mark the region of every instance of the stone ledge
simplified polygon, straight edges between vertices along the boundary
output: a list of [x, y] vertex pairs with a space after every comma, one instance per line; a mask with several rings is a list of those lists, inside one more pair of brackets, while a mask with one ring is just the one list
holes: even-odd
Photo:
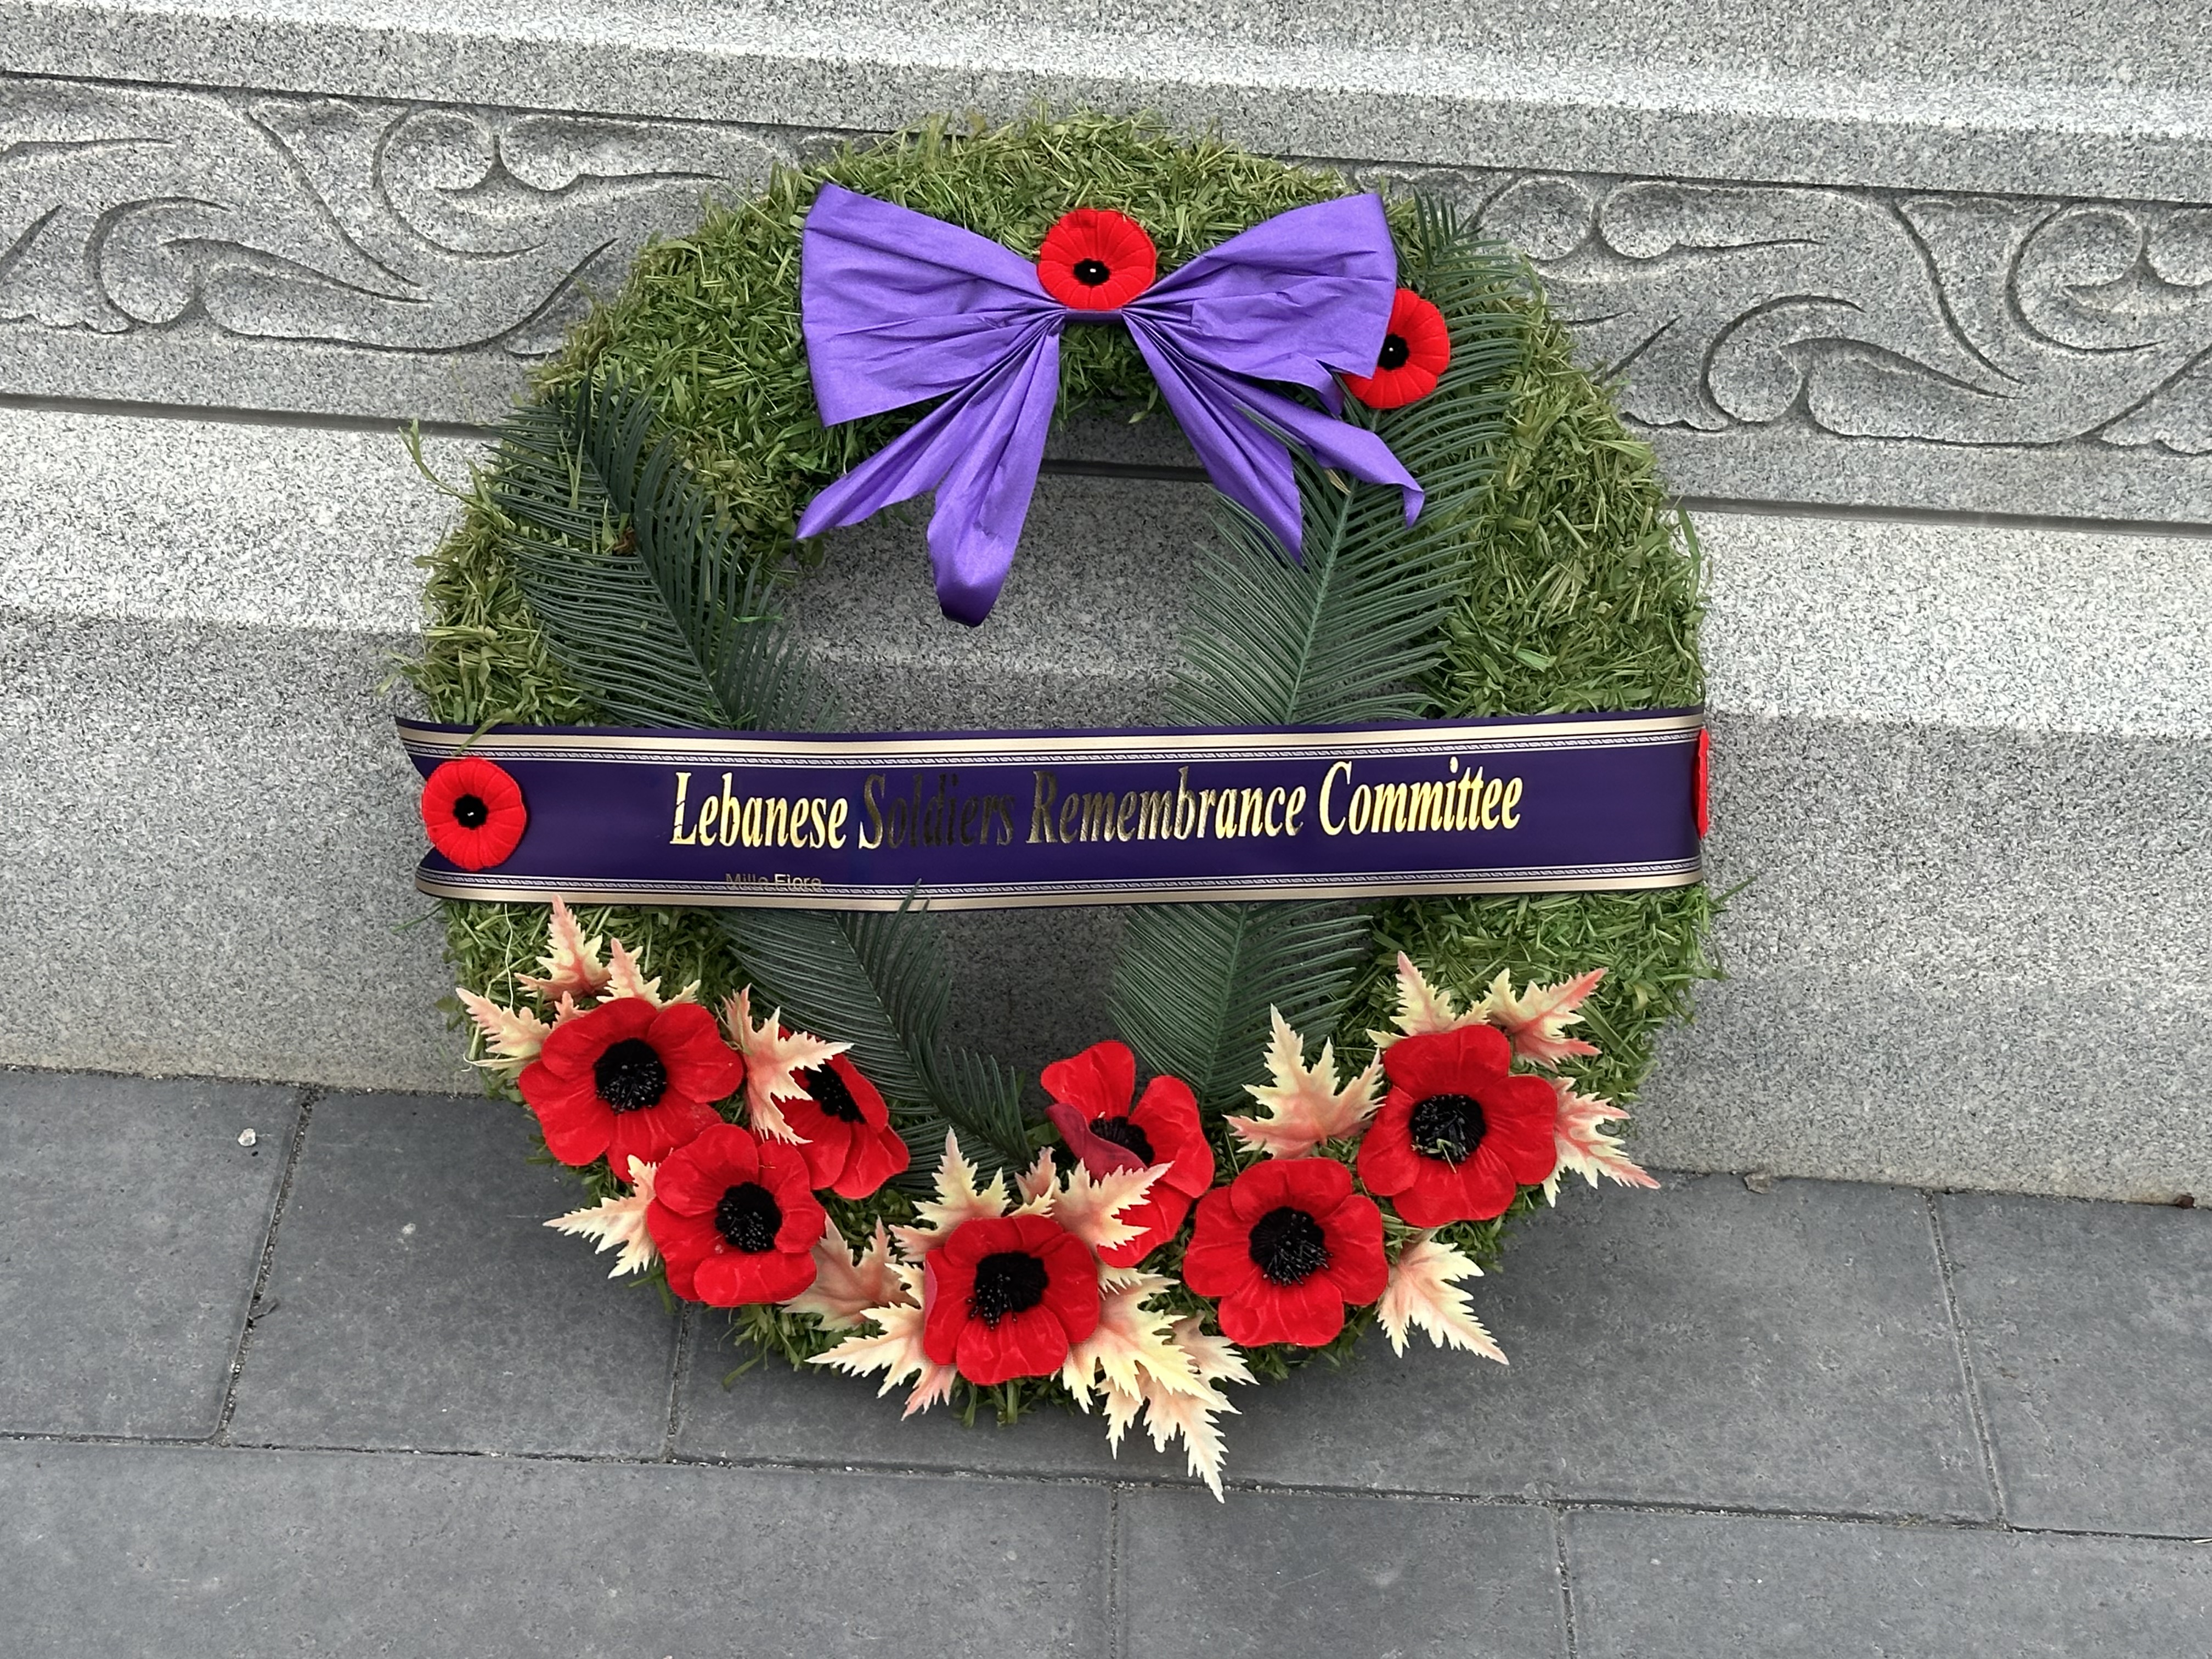
[[[2175, 205], [2148, 199], [2116, 174], [1942, 185], [1911, 172], [1911, 143], [1869, 172], [1806, 174], [1794, 152], [1711, 149], [1681, 162], [1642, 142], [1585, 155], [1580, 117], [1516, 109], [1517, 137], [1443, 154], [1367, 122], [1330, 134], [1246, 132], [1255, 143], [1457, 198], [1481, 228], [1525, 251], [1596, 368], [1624, 376], [1623, 409], [1690, 495], [1725, 499], [2212, 525], [2212, 215], [2199, 167]], [[223, 68], [198, 86], [84, 79], [82, 53], [49, 76], [1, 76], [0, 230], [19, 240], [0, 283], [0, 395], [481, 422], [495, 418], [593, 293], [613, 289], [641, 242], [687, 227], [702, 194], [750, 192], [771, 165], [818, 148], [826, 117], [738, 96], [690, 62], [653, 82], [686, 88], [680, 113], [564, 107], [512, 81], [475, 92], [430, 73], [404, 98], [331, 79], [320, 58], [238, 56], [251, 16], [223, 33]], [[158, 57], [162, 76], [190, 77], [183, 58]], [[872, 124], [895, 125], [929, 105], [923, 98]]]
[[2002, 28], [1961, 4], [1909, 40], [1843, 15], [1825, 29], [1705, 3], [1656, 13], [1650, 41], [1622, 36], [1609, 13], [1528, 6], [1431, 22], [1380, 7], [1346, 28], [1255, 5], [1178, 16], [1131, 6], [967, 8], [893, 19], [875, 3], [805, 7], [678, 0], [643, 14], [606, 0], [538, 13], [404, 0], [362, 6], [240, 1], [207, 5], [14, 0], [0, 9], [0, 67], [26, 73], [190, 81], [216, 86], [272, 83], [368, 97], [536, 104], [551, 109], [866, 131], [898, 127], [929, 109], [1015, 109], [1039, 101], [1154, 110], [1281, 154], [1385, 155], [1409, 161], [1617, 169], [1632, 155], [1661, 173], [1978, 191], [2022, 189], [2197, 200], [2212, 120], [2195, 39], [2141, 24], [2126, 64], [2085, 46], [2076, 13], [2059, 3], [2008, 9]]

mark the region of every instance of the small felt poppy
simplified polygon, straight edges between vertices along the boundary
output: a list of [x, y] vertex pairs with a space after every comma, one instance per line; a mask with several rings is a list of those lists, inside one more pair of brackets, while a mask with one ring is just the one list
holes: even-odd
[[972, 1383], [993, 1385], [1017, 1377], [1050, 1376], [1062, 1366], [1073, 1346], [1091, 1337], [1101, 1318], [1098, 1267], [1088, 1246], [1047, 1217], [1020, 1215], [1005, 1218], [979, 1218], [965, 1221], [925, 1258], [924, 1348], [930, 1360], [952, 1365]]
[[1132, 1267], [1176, 1234], [1194, 1200], [1212, 1184], [1215, 1157], [1200, 1125], [1194, 1093], [1182, 1079], [1164, 1075], [1154, 1078], [1133, 1104], [1136, 1060], [1127, 1045], [1109, 1040], [1043, 1068], [1040, 1082], [1052, 1102], [1047, 1111], [1070, 1150], [1095, 1177], [1121, 1170], [1169, 1165], [1142, 1203], [1122, 1211], [1121, 1220], [1144, 1229], [1138, 1239], [1097, 1253], [1109, 1267]]
[[1379, 1299], [1389, 1284], [1381, 1212], [1372, 1200], [1354, 1192], [1351, 1171], [1332, 1158], [1266, 1159], [1201, 1199], [1182, 1267], [1183, 1280], [1193, 1291], [1217, 1299], [1221, 1334], [1241, 1346], [1285, 1342], [1315, 1347], [1331, 1341], [1344, 1327], [1346, 1305], [1363, 1305]]
[[744, 1084], [744, 1061], [724, 1042], [709, 1012], [694, 1002], [674, 1002], [659, 1009], [641, 997], [621, 997], [556, 1023], [538, 1058], [520, 1074], [519, 1089], [538, 1118], [550, 1151], [564, 1164], [583, 1168], [605, 1154], [616, 1171], [626, 1170], [631, 1156], [653, 1164], [722, 1119], [712, 1103], [727, 1097]]
[[668, 1157], [657, 1171], [646, 1218], [647, 1230], [665, 1263], [669, 1286], [678, 1296], [720, 1307], [787, 1300], [810, 1287], [817, 1272], [812, 1248], [825, 1232], [827, 1214], [811, 1189], [806, 1163], [797, 1146], [757, 1137], [741, 1127], [718, 1122]]
[[456, 866], [471, 872], [497, 866], [512, 854], [523, 836], [529, 818], [520, 788], [507, 771], [488, 761], [471, 755], [441, 763], [427, 778], [420, 799], [420, 812], [434, 848]]
[[1358, 1148], [1358, 1175], [1370, 1191], [1389, 1198], [1399, 1214], [1415, 1227], [1433, 1228], [1455, 1221], [1494, 1218], [1511, 1204], [1520, 1184], [1537, 1184], [1551, 1177], [1557, 1163], [1558, 1097], [1544, 1078], [1510, 1074], [1511, 1047], [1504, 1033], [1486, 1024], [1402, 1038], [1383, 1052], [1389, 1091]]
[[909, 1148], [890, 1123], [887, 1105], [873, 1084], [842, 1053], [804, 1076], [806, 1096], [778, 1102], [788, 1126], [803, 1139], [800, 1146], [813, 1185], [853, 1200], [868, 1197], [909, 1166]]
[[1395, 409], [1414, 402], [1432, 393], [1452, 357], [1449, 328], [1438, 307], [1410, 289], [1397, 289], [1377, 366], [1372, 374], [1346, 377], [1346, 387], [1361, 404], [1374, 409]]
[[1700, 840], [1707, 836], [1709, 829], [1710, 729], [1701, 727], [1698, 733], [1693, 778], [1695, 826]]
[[1149, 288], [1157, 276], [1157, 251], [1150, 236], [1137, 222], [1111, 210], [1077, 209], [1063, 216], [1046, 234], [1036, 263], [1040, 283], [1049, 295], [1073, 310], [1107, 311], [1119, 308]]

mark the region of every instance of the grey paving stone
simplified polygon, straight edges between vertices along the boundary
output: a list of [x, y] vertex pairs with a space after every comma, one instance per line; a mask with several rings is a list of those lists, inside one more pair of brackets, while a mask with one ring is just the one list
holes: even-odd
[[1402, 1659], [1564, 1659], [1567, 1646], [1553, 1514], [1539, 1508], [1233, 1492], [1224, 1505], [1206, 1493], [1135, 1491], [1120, 1498], [1119, 1612], [1127, 1659], [1177, 1659], [1201, 1650], [1211, 1659], [1297, 1659], [1358, 1654]]
[[1577, 1654], [1586, 1659], [2087, 1659], [2087, 1656], [2179, 1656], [2212, 1652], [2212, 1551], [2165, 1540], [2030, 1535], [1992, 1531], [1700, 1516], [1588, 1511], [1570, 1514], [1565, 1521]]
[[526, 1113], [482, 1097], [328, 1096], [316, 1103], [237, 1394], [230, 1437], [241, 1443], [657, 1456], [665, 1437], [676, 1322], [653, 1291], [605, 1279], [612, 1259], [541, 1224], [584, 1202], [580, 1188], [556, 1167], [525, 1162], [537, 1143]]
[[[215, 1433], [296, 1121], [299, 1091], [251, 1085], [0, 1072], [0, 1183], [10, 1195], [0, 1218], [0, 1432], [198, 1437]], [[251, 1148], [237, 1143], [249, 1127], [257, 1137]]]
[[[680, 1411], [677, 1454], [685, 1458], [781, 1462], [823, 1466], [1156, 1480], [1183, 1478], [1184, 1462], [1179, 1449], [1168, 1457], [1155, 1453], [1140, 1430], [1124, 1441], [1118, 1460], [1109, 1452], [1103, 1419], [1054, 1411], [1036, 1412], [1002, 1429], [987, 1413], [969, 1427], [939, 1405], [909, 1419], [901, 1416], [908, 1387], [878, 1399], [880, 1377], [852, 1378], [815, 1367], [796, 1372], [781, 1360], [763, 1361], [735, 1376], [729, 1374], [749, 1357], [728, 1344], [726, 1319], [709, 1310], [695, 1320], [694, 1347]], [[1237, 1459], [1231, 1428], [1231, 1468]]]
[[1899, 1189], [1785, 1182], [1761, 1196], [1729, 1176], [1675, 1181], [1663, 1192], [1562, 1190], [1560, 1206], [1522, 1227], [1498, 1274], [1472, 1282], [1471, 1301], [1510, 1359], [1506, 1368], [1417, 1341], [1402, 1360], [1371, 1338], [1352, 1366], [1310, 1370], [1286, 1385], [1239, 1390], [1230, 1445], [1239, 1474], [1298, 1485], [1676, 1503], [1936, 1516], [1987, 1516], [1994, 1509], [1974, 1437], [1922, 1197]]
[[2195, 1210], [1962, 1194], [1940, 1199], [1956, 1298], [1996, 1458], [2006, 1518], [2018, 1526], [2205, 1536], [2212, 1534], [2212, 1215]]
[[1106, 1652], [1107, 1493], [1097, 1488], [495, 1459], [18, 1444], [1, 1449], [0, 1620], [13, 1650], [52, 1659], [220, 1653], [237, 1659], [389, 1654], [416, 1659], [661, 1659], [662, 1656], [818, 1656], [878, 1650], [915, 1656], [1092, 1656]]

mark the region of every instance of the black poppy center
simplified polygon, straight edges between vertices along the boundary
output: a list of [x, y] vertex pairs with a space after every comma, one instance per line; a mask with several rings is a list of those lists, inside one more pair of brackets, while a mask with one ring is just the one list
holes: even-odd
[[1330, 1257], [1322, 1227], [1309, 1212], [1290, 1206], [1280, 1206], [1267, 1213], [1252, 1229], [1248, 1240], [1248, 1253], [1264, 1276], [1277, 1285], [1295, 1286], [1328, 1266]]
[[1395, 333], [1386, 334], [1378, 361], [1378, 367], [1384, 370], [1393, 370], [1404, 367], [1410, 358], [1410, 347], [1408, 342], [1402, 337]]
[[1044, 1263], [1036, 1256], [1018, 1250], [988, 1255], [978, 1265], [969, 1303], [975, 1316], [993, 1328], [1002, 1318], [1033, 1309], [1042, 1301], [1048, 1279]]
[[810, 1096], [826, 1115], [845, 1122], [854, 1123], [864, 1121], [863, 1111], [842, 1078], [833, 1066], [823, 1065], [809, 1080], [807, 1086]]
[[716, 1207], [714, 1219], [717, 1230], [733, 1248], [746, 1254], [759, 1254], [772, 1250], [784, 1216], [772, 1193], [755, 1182], [728, 1187]]
[[1072, 268], [1072, 272], [1076, 280], [1086, 286], [1095, 288], [1105, 284], [1110, 278], [1111, 274], [1109, 265], [1096, 258], [1087, 258], [1075, 263]]
[[488, 821], [489, 811], [488, 805], [480, 797], [473, 793], [466, 793], [457, 798], [452, 805], [453, 815], [456, 822], [465, 829], [473, 830], [480, 828]]
[[1131, 1120], [1102, 1115], [1092, 1120], [1089, 1127], [1094, 1135], [1133, 1152], [1148, 1167], [1156, 1162], [1153, 1148], [1146, 1133]]
[[665, 1066], [657, 1051], [645, 1039], [632, 1037], [611, 1044], [593, 1064], [596, 1091], [602, 1102], [617, 1113], [642, 1109], [658, 1104], [666, 1091], [668, 1080]]
[[1480, 1143], [1486, 1130], [1486, 1122], [1480, 1103], [1465, 1094], [1446, 1093], [1426, 1097], [1415, 1103], [1410, 1116], [1409, 1127], [1413, 1147], [1419, 1154], [1455, 1164], [1463, 1161]]

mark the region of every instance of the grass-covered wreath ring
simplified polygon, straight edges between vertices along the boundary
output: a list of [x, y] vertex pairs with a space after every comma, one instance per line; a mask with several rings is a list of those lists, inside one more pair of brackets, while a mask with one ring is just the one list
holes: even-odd
[[[947, 983], [926, 915], [447, 905], [475, 1059], [536, 1113], [552, 1155], [580, 1169], [593, 1203], [558, 1221], [677, 1294], [732, 1309], [735, 1338], [770, 1353], [915, 1382], [909, 1402], [1012, 1417], [1044, 1401], [1103, 1407], [1115, 1442], [1139, 1414], [1159, 1445], [1176, 1435], [1218, 1492], [1224, 1382], [1283, 1376], [1304, 1357], [1346, 1353], [1369, 1324], [1494, 1353], [1456, 1282], [1498, 1256], [1506, 1224], [1576, 1173], [1638, 1177], [1607, 1133], [1706, 965], [1710, 896], [1698, 886], [1641, 891], [1317, 904], [1188, 903], [1134, 912], [1098, 1046], [1046, 1069], [1041, 1111], [1010, 1067], [940, 1042]], [[797, 306], [801, 226], [824, 181], [928, 214], [1100, 283], [1066, 225], [1077, 210], [1144, 227], [1163, 274], [1274, 214], [1346, 194], [1345, 181], [1133, 121], [1091, 116], [953, 132], [943, 123], [775, 176], [764, 193], [642, 253], [625, 289], [583, 323], [467, 492], [465, 518], [430, 563], [428, 643], [410, 675], [437, 720], [805, 730], [835, 718], [774, 609], [814, 554], [792, 540], [804, 504], [914, 421], [910, 410], [825, 429], [811, 387]], [[1520, 266], [1431, 204], [1401, 197], [1389, 210], [1406, 289], [1389, 347], [1349, 407], [1419, 477], [1430, 506], [1409, 530], [1389, 490], [1302, 468], [1304, 562], [1293, 567], [1247, 516], [1222, 515], [1194, 586], [1170, 718], [1196, 726], [1684, 708], [1699, 702], [1698, 568], [1689, 531]], [[1160, 396], [1124, 333], [1085, 327], [1065, 340], [1060, 407], [1155, 412]]]

